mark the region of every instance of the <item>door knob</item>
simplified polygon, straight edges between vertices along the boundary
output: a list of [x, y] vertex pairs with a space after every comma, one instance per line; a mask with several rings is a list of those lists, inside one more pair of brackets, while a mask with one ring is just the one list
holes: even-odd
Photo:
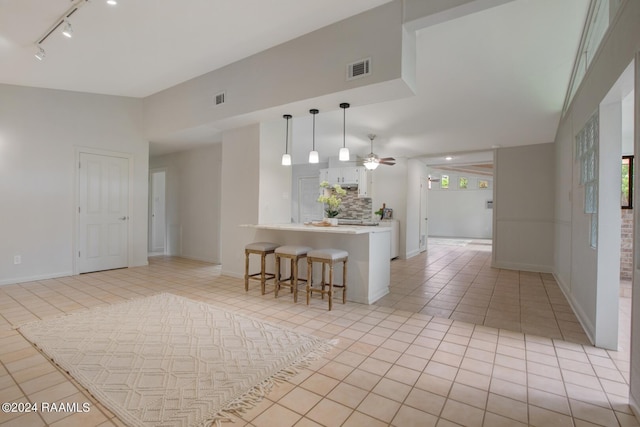
[[123, 220], [123, 221], [129, 218], [126, 216], [124, 216], [117, 219], [122, 220]]

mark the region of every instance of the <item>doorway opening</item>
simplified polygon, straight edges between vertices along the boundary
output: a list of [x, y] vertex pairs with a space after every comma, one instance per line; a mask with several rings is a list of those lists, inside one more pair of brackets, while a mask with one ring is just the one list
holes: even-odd
[[166, 169], [156, 169], [150, 171], [149, 186], [149, 231], [148, 248], [149, 256], [159, 255], [163, 255], [167, 253], [166, 236]]
[[427, 188], [428, 202], [424, 207], [427, 214], [421, 219], [425, 224], [425, 230], [428, 218], [428, 239], [460, 239], [490, 244], [493, 237], [493, 217], [494, 181], [493, 151], [482, 151], [484, 152], [462, 153], [449, 156], [443, 156], [427, 159], [428, 177], [423, 183]]

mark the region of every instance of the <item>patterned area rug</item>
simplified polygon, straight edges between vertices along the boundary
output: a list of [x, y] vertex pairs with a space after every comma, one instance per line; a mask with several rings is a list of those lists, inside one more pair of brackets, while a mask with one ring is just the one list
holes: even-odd
[[288, 379], [304, 366], [331, 348], [331, 342], [199, 302], [164, 293], [114, 305], [97, 308], [63, 317], [30, 323], [19, 327], [20, 332], [81, 384], [97, 399], [126, 423], [133, 426], [181, 426], [218, 424], [231, 414], [242, 412], [259, 402], [275, 383]]

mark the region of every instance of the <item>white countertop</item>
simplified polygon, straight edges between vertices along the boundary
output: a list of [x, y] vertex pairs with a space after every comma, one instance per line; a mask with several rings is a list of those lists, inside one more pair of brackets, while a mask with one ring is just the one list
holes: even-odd
[[295, 223], [283, 223], [281, 224], [244, 224], [239, 226], [244, 227], [271, 230], [294, 231], [340, 234], [357, 234], [380, 233], [390, 233], [390, 227], [380, 226], [355, 226], [349, 225], [327, 226], [318, 226]]

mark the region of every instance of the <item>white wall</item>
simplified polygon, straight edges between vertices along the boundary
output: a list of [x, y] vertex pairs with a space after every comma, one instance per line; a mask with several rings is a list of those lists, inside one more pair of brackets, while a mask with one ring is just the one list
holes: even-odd
[[381, 165], [373, 171], [367, 172], [372, 174], [372, 209], [374, 212], [381, 208], [383, 203], [389, 208], [393, 209], [393, 218], [399, 220], [400, 245], [399, 258], [407, 258], [406, 241], [407, 219], [407, 196], [408, 192], [411, 187], [404, 183], [408, 183], [408, 160], [397, 156], [395, 165], [391, 166], [385, 165]]
[[406, 190], [406, 209], [405, 216], [406, 220], [405, 231], [400, 233], [401, 257], [404, 249], [404, 258], [410, 258], [420, 253], [420, 223], [421, 219], [420, 214], [421, 179], [427, 178], [428, 174], [426, 165], [422, 162], [411, 158], [407, 163]]
[[[431, 176], [438, 178], [443, 174], [448, 175], [450, 180], [449, 189], [441, 189], [440, 183], [433, 183], [428, 198], [429, 236], [436, 236], [470, 238], [480, 238], [491, 239], [493, 227], [493, 209], [487, 209], [487, 201], [493, 201], [493, 179], [489, 177], [476, 177], [468, 175], [464, 175], [469, 181], [468, 189], [458, 189], [460, 175], [446, 172], [431, 170]], [[484, 189], [478, 188], [478, 180], [484, 180], [489, 182], [488, 188]]]
[[289, 223], [291, 219], [291, 208], [292, 174], [291, 167], [281, 166], [281, 160], [283, 144], [285, 140], [285, 120], [260, 123], [259, 144], [260, 148], [259, 161], [259, 214], [258, 223]]
[[[616, 81], [634, 57], [639, 59], [640, 43], [640, 2], [627, 0], [623, 2], [588, 71], [569, 108], [560, 123], [556, 138], [556, 219], [555, 260], [554, 273], [585, 328], [596, 324], [596, 266], [598, 261], [594, 250], [589, 251], [588, 242], [582, 231], [587, 224], [578, 213], [577, 206], [583, 203], [578, 186], [578, 174], [574, 172], [573, 151], [575, 136], [600, 104]], [[638, 415], [640, 396], [640, 301], [640, 274], [634, 273], [633, 297], [631, 369], [630, 381], [631, 387], [631, 404]], [[639, 242], [635, 240], [634, 270], [638, 268]], [[636, 67], [636, 106], [638, 106], [638, 71]], [[636, 153], [640, 143], [636, 132]], [[640, 122], [636, 112], [636, 131]], [[639, 222], [636, 209], [635, 223]]]
[[[133, 154], [134, 175], [130, 178], [133, 184], [133, 203], [130, 214], [132, 241], [129, 266], [145, 265], [147, 261], [147, 240], [148, 144], [141, 133], [142, 101], [137, 99], [15, 86], [0, 85], [0, 260], [0, 284], [69, 275], [73, 273], [74, 260], [76, 176], [75, 149], [81, 147]], [[14, 255], [22, 255], [22, 264], [13, 264]]]
[[220, 263], [221, 170], [222, 150], [221, 143], [206, 147], [150, 158], [150, 169], [166, 168], [166, 211], [167, 237], [168, 243], [167, 254], [216, 263]]
[[493, 263], [495, 267], [512, 269], [547, 272], [551, 272], [553, 268], [554, 195], [555, 171], [554, 161], [555, 149], [554, 144], [539, 144], [526, 146], [496, 149], [495, 158], [494, 193], [494, 240]]
[[[151, 140], [156, 136], [165, 136], [174, 132], [215, 122], [223, 130], [249, 123], [241, 115], [350, 90], [350, 102], [364, 104], [410, 96], [414, 93], [402, 79], [403, 74], [408, 75], [408, 70], [402, 71], [403, 34], [402, 27], [402, 2], [394, 1], [315, 31], [165, 90], [145, 99], [145, 129]], [[346, 81], [346, 65], [368, 57], [372, 59], [372, 75], [366, 78]], [[308, 111], [308, 103], [304, 102], [285, 112], [296, 116]], [[337, 106], [334, 98], [313, 105], [322, 111]], [[213, 102], [215, 94], [226, 90], [226, 104], [216, 107]], [[356, 89], [376, 84], [375, 93]]]

